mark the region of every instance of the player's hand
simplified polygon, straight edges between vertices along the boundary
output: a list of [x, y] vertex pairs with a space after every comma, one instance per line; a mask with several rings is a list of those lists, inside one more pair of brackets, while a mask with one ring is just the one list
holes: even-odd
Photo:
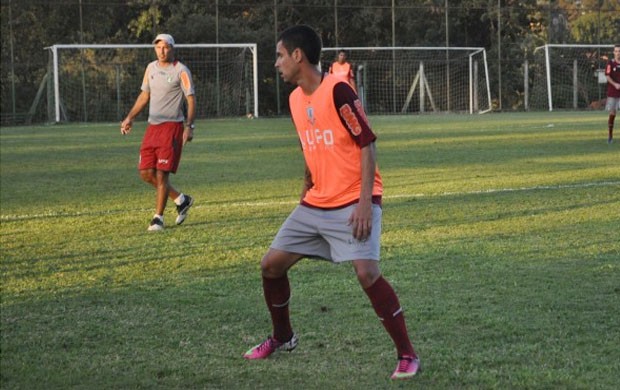
[[183, 133], [183, 145], [193, 140], [193, 129], [190, 129], [192, 128], [186, 126]]
[[130, 133], [132, 128], [132, 122], [133, 121], [126, 119], [121, 122], [120, 130], [121, 134], [125, 135]]
[[369, 202], [369, 204], [359, 204], [357, 205], [349, 218], [349, 224], [352, 228], [352, 234], [354, 238], [360, 241], [364, 241], [370, 236], [372, 228], [372, 206]]

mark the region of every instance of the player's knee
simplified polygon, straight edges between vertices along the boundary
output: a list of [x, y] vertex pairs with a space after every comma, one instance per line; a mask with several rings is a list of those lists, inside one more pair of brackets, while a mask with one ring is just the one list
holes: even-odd
[[282, 253], [269, 250], [261, 260], [261, 272], [263, 276], [273, 278], [277, 278], [283, 276], [294, 262], [288, 260]]
[[142, 170], [138, 173], [140, 173], [140, 176], [143, 181], [149, 183], [153, 183], [155, 182], [155, 178], [152, 171], [150, 170]]
[[363, 288], [367, 288], [373, 285], [376, 281], [378, 279], [379, 275], [372, 273], [368, 273], [366, 272], [362, 273], [358, 272], [357, 275], [358, 280], [360, 284]]
[[381, 275], [380, 269], [376, 266], [359, 266], [359, 265], [355, 267], [356, 275], [360, 284], [363, 288], [367, 288], [373, 285], [376, 281]]
[[262, 259], [260, 264], [261, 268], [261, 272], [263, 276], [270, 277], [275, 277], [280, 276], [280, 268], [274, 258], [266, 254]]

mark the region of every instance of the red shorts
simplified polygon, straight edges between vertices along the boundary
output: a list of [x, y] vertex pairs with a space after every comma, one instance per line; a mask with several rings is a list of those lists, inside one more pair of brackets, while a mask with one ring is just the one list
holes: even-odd
[[153, 169], [169, 172], [176, 173], [181, 157], [183, 141], [183, 122], [166, 122], [156, 125], [150, 124], [147, 126], [140, 150], [140, 157], [138, 166], [138, 170]]

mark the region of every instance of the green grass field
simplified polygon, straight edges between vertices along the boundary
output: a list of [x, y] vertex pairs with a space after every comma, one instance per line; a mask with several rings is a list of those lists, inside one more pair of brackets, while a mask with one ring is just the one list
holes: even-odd
[[293, 389], [379, 389], [411, 387], [429, 389], [616, 389], [620, 387], [620, 144], [607, 145], [605, 113], [556, 113], [371, 117], [378, 139], [378, 158], [385, 185], [381, 268], [399, 295], [424, 371], [408, 383], [390, 383], [389, 376], [396, 363], [394, 349], [349, 266], [305, 260], [291, 271], [293, 325], [301, 340], [295, 352], [278, 354], [265, 361], [244, 361], [242, 354], [270, 333], [270, 322], [262, 295], [259, 262], [281, 223], [297, 202], [304, 165], [290, 118], [199, 121], [194, 142], [185, 149], [181, 168], [172, 183], [197, 199], [184, 226], [174, 227], [175, 209], [169, 205], [166, 215], [167, 229], [160, 234], [145, 231], [154, 209], [154, 190], [140, 181], [136, 170], [137, 154], [145, 124], [139, 124], [132, 135], [121, 137], [117, 124], [1, 128], [1, 389]]

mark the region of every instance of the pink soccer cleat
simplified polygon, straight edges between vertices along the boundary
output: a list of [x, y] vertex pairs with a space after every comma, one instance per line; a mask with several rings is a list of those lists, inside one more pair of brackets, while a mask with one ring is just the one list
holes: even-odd
[[260, 359], [265, 359], [275, 352], [279, 350], [284, 351], [291, 351], [295, 349], [299, 340], [297, 336], [294, 332], [293, 335], [289, 341], [283, 343], [278, 341], [274, 338], [270, 336], [263, 342], [255, 346], [249, 350], [244, 354], [244, 358], [249, 360]]
[[399, 361], [397, 366], [390, 379], [410, 379], [416, 375], [420, 368], [420, 362], [417, 357], [407, 356], [399, 357]]

